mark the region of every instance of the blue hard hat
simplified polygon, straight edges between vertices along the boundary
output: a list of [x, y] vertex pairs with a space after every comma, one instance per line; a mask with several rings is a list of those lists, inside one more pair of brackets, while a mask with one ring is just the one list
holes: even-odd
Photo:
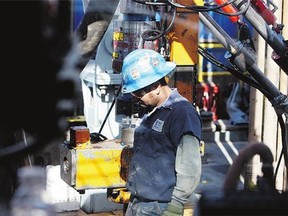
[[166, 76], [175, 69], [177, 63], [167, 61], [157, 52], [153, 50], [147, 49], [136, 49], [128, 54], [123, 60], [122, 73], [122, 93], [130, 93], [145, 87], [157, 81]]

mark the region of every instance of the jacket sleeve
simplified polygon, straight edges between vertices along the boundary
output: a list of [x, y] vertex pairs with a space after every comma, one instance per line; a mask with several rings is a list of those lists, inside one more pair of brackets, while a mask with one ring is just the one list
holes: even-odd
[[176, 184], [173, 191], [172, 196], [171, 203], [172, 203], [178, 206], [182, 206], [186, 203], [197, 187], [200, 181], [202, 166], [200, 151], [200, 147], [199, 140], [195, 136], [186, 134], [182, 137], [179, 145], [177, 148], [175, 167], [176, 175]]

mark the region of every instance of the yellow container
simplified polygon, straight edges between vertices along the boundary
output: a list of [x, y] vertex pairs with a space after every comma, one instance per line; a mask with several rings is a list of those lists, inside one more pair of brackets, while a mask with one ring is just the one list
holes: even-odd
[[62, 147], [61, 154], [61, 167], [62, 165], [61, 174], [61, 178], [69, 185], [78, 190], [119, 187], [125, 187], [127, 176], [129, 163], [133, 153], [132, 147], [126, 146], [122, 146], [119, 140], [108, 140], [78, 148], [70, 149], [64, 146]]

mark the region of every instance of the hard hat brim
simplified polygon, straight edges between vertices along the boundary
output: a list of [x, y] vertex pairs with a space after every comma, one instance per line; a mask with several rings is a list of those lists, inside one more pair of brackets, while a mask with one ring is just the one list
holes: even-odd
[[168, 75], [170, 76], [173, 74], [168, 74], [172, 72], [173, 72], [176, 66], [176, 63], [172, 62], [166, 62], [165, 65], [160, 66], [162, 67], [157, 68], [157, 70], [155, 73], [151, 73], [151, 76], [145, 77], [145, 80], [142, 80], [137, 86], [135, 83], [132, 85], [123, 85], [122, 88], [122, 93], [130, 93], [143, 88], [155, 82]]

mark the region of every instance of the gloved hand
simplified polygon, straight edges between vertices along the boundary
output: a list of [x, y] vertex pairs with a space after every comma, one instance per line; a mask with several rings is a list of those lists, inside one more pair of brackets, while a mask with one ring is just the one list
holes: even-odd
[[163, 212], [161, 216], [182, 216], [183, 214], [184, 207], [182, 206], [180, 206], [170, 202], [171, 203], [168, 203], [167, 209]]

